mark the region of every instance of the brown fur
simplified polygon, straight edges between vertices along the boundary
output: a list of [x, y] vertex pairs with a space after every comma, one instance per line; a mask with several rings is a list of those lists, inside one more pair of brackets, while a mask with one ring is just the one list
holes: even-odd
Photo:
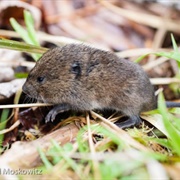
[[[154, 94], [154, 89], [149, 80], [146, 74], [139, 65], [124, 59], [121, 59], [111, 52], [104, 51], [83, 45], [70, 44], [65, 46], [52, 49], [46, 52], [40, 59], [30, 73], [23, 87], [23, 91], [30, 96], [47, 103], [57, 104], [68, 104], [72, 109], [79, 110], [108, 109], [113, 109], [121, 112], [128, 116], [139, 115], [140, 112], [150, 110], [156, 108], [156, 100]], [[38, 77], [44, 77], [43, 82], [39, 83], [37, 80]]]

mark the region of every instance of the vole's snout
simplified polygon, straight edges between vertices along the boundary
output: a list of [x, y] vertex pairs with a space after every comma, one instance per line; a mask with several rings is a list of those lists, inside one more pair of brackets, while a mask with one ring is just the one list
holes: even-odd
[[27, 83], [25, 83], [22, 88], [22, 90], [25, 94], [29, 95], [30, 93], [28, 86], [25, 84]]

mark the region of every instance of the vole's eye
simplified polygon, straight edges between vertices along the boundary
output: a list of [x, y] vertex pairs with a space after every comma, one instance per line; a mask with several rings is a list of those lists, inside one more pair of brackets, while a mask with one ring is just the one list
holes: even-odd
[[38, 78], [37, 76], [37, 81], [38, 83], [42, 83], [44, 81], [45, 77], [41, 76], [39, 76]]
[[76, 74], [76, 77], [81, 75], [81, 67], [79, 62], [74, 62], [71, 67], [71, 69], [72, 73]]

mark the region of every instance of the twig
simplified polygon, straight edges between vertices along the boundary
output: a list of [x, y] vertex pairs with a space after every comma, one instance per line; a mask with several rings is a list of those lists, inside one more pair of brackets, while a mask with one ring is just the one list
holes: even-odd
[[48, 106], [52, 106], [52, 104], [38, 103], [32, 103], [30, 104], [18, 104], [4, 105], [0, 105], [0, 109], [15, 108], [20, 108], [35, 107], [41, 107]]
[[1, 130], [0, 132], [0, 136], [2, 134], [4, 134], [11, 131], [20, 125], [20, 121], [18, 119], [10, 128]]
[[147, 48], [135, 48], [137, 49], [132, 49], [126, 50], [116, 53], [116, 55], [122, 58], [130, 57], [141, 56], [147, 54], [159, 52], [164, 52], [164, 51], [168, 52], [170, 49], [161, 48], [157, 49]]
[[180, 83], [180, 79], [176, 78], [150, 78], [151, 83], [154, 85], [160, 85], [158, 84], [164, 85], [174, 83]]
[[155, 15], [151, 15], [143, 13], [137, 12], [130, 10], [124, 9], [116, 6], [111, 3], [109, 2], [111, 1], [98, 0], [100, 4], [101, 4], [108, 9], [118, 14], [119, 14], [124, 17], [135, 22], [149, 26], [154, 28], [158, 28], [158, 29], [163, 25], [161, 24], [166, 23], [166, 26], [167, 30], [172, 31], [179, 33], [180, 29], [180, 25], [179, 27], [180, 21], [170, 19], [166, 18], [166, 20], [163, 18]]
[[[94, 145], [92, 139], [92, 133], [90, 127], [90, 121], [89, 114], [87, 114], [86, 117], [88, 129], [88, 136], [89, 138], [88, 139], [91, 152], [93, 158], [95, 155], [95, 150]], [[99, 166], [98, 161], [95, 160], [91, 163], [93, 163], [94, 177], [94, 179], [100, 179], [99, 168]]]
[[165, 57], [161, 57], [159, 58], [154, 61], [152, 61], [142, 66], [142, 68], [146, 71], [148, 71], [157, 66], [169, 60], [170, 59]]
[[126, 139], [126, 142], [136, 148], [141, 150], [148, 151], [150, 151], [147, 148], [136, 141], [129, 135], [128, 134], [128, 133], [121, 129], [117, 126], [105, 118], [96, 113], [92, 111], [90, 111], [92, 115], [97, 117], [98, 118], [104, 122], [102, 123], [104, 123], [112, 129], [110, 130], [114, 130], [117, 135], [118, 136], [122, 139]]
[[[104, 48], [103, 47], [94, 45], [81, 41], [75, 39], [69, 38], [62, 36], [58, 36], [50, 35], [46, 33], [41, 32], [37, 32], [37, 33], [39, 40], [43, 41], [47, 41], [57, 43], [59, 43], [63, 45], [72, 43], [75, 44], [83, 44], [100, 49], [109, 50]], [[18, 34], [12, 31], [2, 30], [0, 30], [0, 35], [2, 36], [15, 37], [22, 38]]]

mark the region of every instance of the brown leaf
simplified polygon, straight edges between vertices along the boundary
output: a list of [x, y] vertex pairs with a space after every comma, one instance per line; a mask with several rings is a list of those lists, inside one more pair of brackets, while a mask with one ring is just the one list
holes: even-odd
[[39, 9], [37, 8], [36, 7], [24, 2], [16, 0], [12, 1], [8, 1], [5, 0], [1, 1], [0, 2], [0, 27], [8, 28], [9, 30], [10, 26], [9, 19], [12, 17], [14, 17], [16, 20], [21, 22], [24, 18], [23, 13], [24, 10], [26, 10], [30, 11], [34, 19], [35, 24], [35, 28], [38, 29], [39, 29], [41, 22], [41, 13]]

